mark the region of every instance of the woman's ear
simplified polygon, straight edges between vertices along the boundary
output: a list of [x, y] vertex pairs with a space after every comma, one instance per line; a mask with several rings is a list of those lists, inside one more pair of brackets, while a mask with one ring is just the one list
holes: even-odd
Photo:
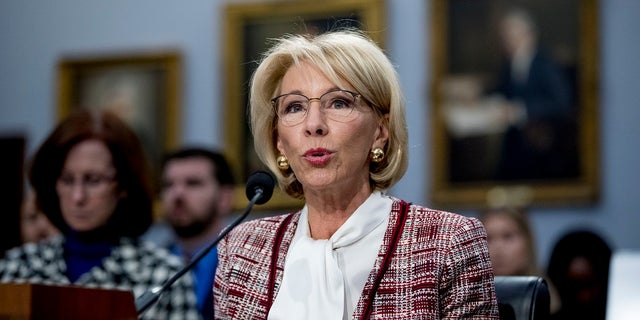
[[280, 138], [278, 137], [277, 136], [276, 147], [277, 149], [280, 154], [285, 155], [283, 149]]
[[385, 145], [386, 145], [389, 138], [389, 130], [388, 125], [389, 121], [389, 115], [385, 114], [381, 120], [379, 121], [378, 128], [376, 131], [376, 137], [373, 144], [373, 148], [379, 147], [384, 149]]

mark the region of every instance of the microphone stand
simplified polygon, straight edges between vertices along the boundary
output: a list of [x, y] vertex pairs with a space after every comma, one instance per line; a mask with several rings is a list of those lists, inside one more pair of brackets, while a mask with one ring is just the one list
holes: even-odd
[[161, 294], [165, 291], [176, 281], [187, 272], [207, 254], [211, 249], [217, 245], [219, 241], [223, 238], [234, 228], [247, 217], [255, 203], [263, 196], [264, 192], [261, 188], [255, 188], [255, 194], [252, 198], [242, 214], [220, 233], [217, 238], [204, 249], [199, 252], [188, 264], [173, 276], [166, 281], [160, 286], [156, 286], [147, 291], [135, 300], [135, 305], [139, 316], [150, 307], [160, 298]]

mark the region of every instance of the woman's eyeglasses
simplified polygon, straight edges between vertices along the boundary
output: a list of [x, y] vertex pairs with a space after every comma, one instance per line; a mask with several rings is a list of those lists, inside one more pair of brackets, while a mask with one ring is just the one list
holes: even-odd
[[80, 176], [76, 179], [75, 175], [69, 174], [62, 174], [57, 180], [57, 189], [62, 193], [68, 194], [73, 190], [76, 185], [78, 185], [89, 193], [94, 193], [99, 191], [110, 184], [115, 181], [115, 175], [111, 174], [112, 175], [93, 173], [89, 173]]
[[358, 113], [353, 111], [357, 108], [357, 103], [361, 95], [352, 91], [342, 90], [333, 90], [325, 93], [317, 98], [310, 98], [304, 95], [295, 93], [289, 93], [278, 96], [272, 99], [271, 102], [274, 107], [278, 117], [285, 126], [293, 126], [299, 124], [306, 118], [312, 101], [316, 100], [320, 102], [321, 110], [329, 119], [340, 122], [347, 122], [351, 121], [357, 117]]

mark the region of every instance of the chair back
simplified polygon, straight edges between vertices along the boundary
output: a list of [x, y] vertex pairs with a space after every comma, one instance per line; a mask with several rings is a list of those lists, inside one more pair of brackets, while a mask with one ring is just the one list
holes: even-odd
[[501, 320], [538, 320], [550, 318], [550, 297], [548, 288], [544, 278], [536, 276], [495, 276], [495, 285]]

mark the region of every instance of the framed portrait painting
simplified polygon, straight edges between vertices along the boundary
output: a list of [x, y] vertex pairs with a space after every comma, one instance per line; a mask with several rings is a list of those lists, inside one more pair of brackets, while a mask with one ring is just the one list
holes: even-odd
[[[357, 28], [366, 32], [382, 46], [384, 39], [384, 0], [329, 0], [327, 1], [289, 1], [238, 3], [227, 5], [225, 13], [225, 49], [224, 53], [225, 77], [225, 128], [226, 150], [228, 159], [235, 164], [236, 175], [242, 183], [237, 186], [236, 208], [242, 208], [247, 204], [244, 183], [251, 172], [264, 168], [255, 153], [247, 115], [248, 111], [248, 88], [251, 75], [257, 66], [263, 52], [268, 49], [272, 39], [277, 38], [285, 34], [317, 34], [338, 28]], [[282, 208], [291, 208], [299, 206], [302, 202], [294, 199], [277, 189], [272, 199], [262, 207], [267, 209]]]
[[598, 97], [597, 66], [598, 56], [597, 33], [597, 0], [518, 0], [433, 0], [432, 57], [433, 82], [431, 89], [432, 107], [433, 166], [432, 201], [442, 206], [457, 207], [568, 205], [592, 203], [598, 196], [598, 157], [596, 113]]
[[93, 55], [66, 57], [60, 60], [57, 72], [58, 82], [58, 116], [61, 120], [70, 113], [80, 108], [95, 109], [109, 109], [116, 113], [132, 127], [141, 140], [151, 163], [155, 188], [159, 188], [159, 168], [163, 154], [177, 145], [179, 127], [180, 67], [180, 55], [176, 52], [152, 52], [144, 53], [106, 55]]

